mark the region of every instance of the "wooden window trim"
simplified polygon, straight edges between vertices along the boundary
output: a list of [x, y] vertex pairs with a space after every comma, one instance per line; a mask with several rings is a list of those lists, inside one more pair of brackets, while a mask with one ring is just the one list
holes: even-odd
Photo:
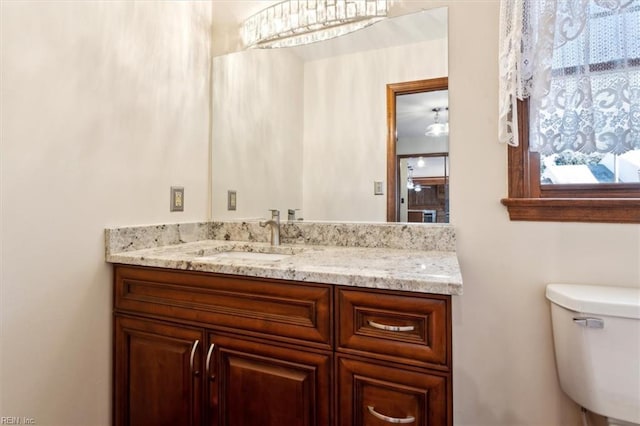
[[519, 147], [508, 146], [508, 178], [509, 182], [508, 197], [501, 200], [502, 204], [506, 206], [511, 220], [536, 221], [584, 222], [627, 223], [640, 223], [640, 184], [556, 185], [541, 185], [539, 176], [540, 164], [539, 154], [529, 152], [528, 129], [529, 106], [527, 101], [518, 101]]

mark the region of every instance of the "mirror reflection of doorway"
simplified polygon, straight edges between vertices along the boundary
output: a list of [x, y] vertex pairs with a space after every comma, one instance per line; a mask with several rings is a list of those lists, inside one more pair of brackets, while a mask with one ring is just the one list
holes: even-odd
[[426, 153], [416, 156], [398, 155], [399, 185], [398, 189], [400, 198], [399, 209], [399, 222], [448, 223], [449, 219], [448, 169], [449, 171], [448, 154], [444, 153]]
[[391, 84], [387, 85], [387, 106], [388, 128], [387, 155], [387, 221], [394, 222], [449, 223], [449, 205], [448, 120], [448, 78], [433, 79]]

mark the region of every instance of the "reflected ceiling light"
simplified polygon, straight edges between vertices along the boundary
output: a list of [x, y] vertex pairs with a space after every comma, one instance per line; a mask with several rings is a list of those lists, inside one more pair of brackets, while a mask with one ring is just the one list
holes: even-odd
[[383, 19], [387, 16], [389, 5], [393, 0], [285, 0], [261, 11], [247, 19], [242, 25], [241, 34], [245, 47], [275, 48], [295, 46], [330, 39], [363, 28]]
[[412, 176], [413, 172], [413, 168], [410, 166], [408, 166], [407, 181], [407, 189], [412, 190], [410, 189], [414, 189], [414, 184]]
[[442, 123], [439, 122], [439, 112], [444, 109], [444, 110], [448, 110], [448, 108], [442, 108], [438, 107], [431, 110], [435, 113], [434, 119], [434, 123], [428, 126], [425, 133], [425, 136], [444, 136], [449, 134], [449, 127], [448, 122]]
[[417, 163], [417, 167], [421, 168], [425, 166], [425, 163], [422, 157], [419, 157]]

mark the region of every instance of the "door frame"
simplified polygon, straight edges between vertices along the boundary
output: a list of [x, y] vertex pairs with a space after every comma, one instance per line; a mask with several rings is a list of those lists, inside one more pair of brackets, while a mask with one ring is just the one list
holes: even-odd
[[397, 222], [399, 217], [399, 199], [398, 188], [399, 172], [396, 159], [397, 147], [396, 108], [396, 96], [400, 95], [442, 90], [448, 90], [448, 77], [447, 77], [387, 84], [387, 185], [387, 222]]

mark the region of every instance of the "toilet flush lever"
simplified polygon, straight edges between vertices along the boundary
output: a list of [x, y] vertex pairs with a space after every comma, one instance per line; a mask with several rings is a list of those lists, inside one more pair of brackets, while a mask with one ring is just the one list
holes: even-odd
[[599, 318], [587, 317], [574, 317], [573, 320], [575, 323], [584, 327], [589, 328], [603, 329], [604, 327], [604, 320]]

